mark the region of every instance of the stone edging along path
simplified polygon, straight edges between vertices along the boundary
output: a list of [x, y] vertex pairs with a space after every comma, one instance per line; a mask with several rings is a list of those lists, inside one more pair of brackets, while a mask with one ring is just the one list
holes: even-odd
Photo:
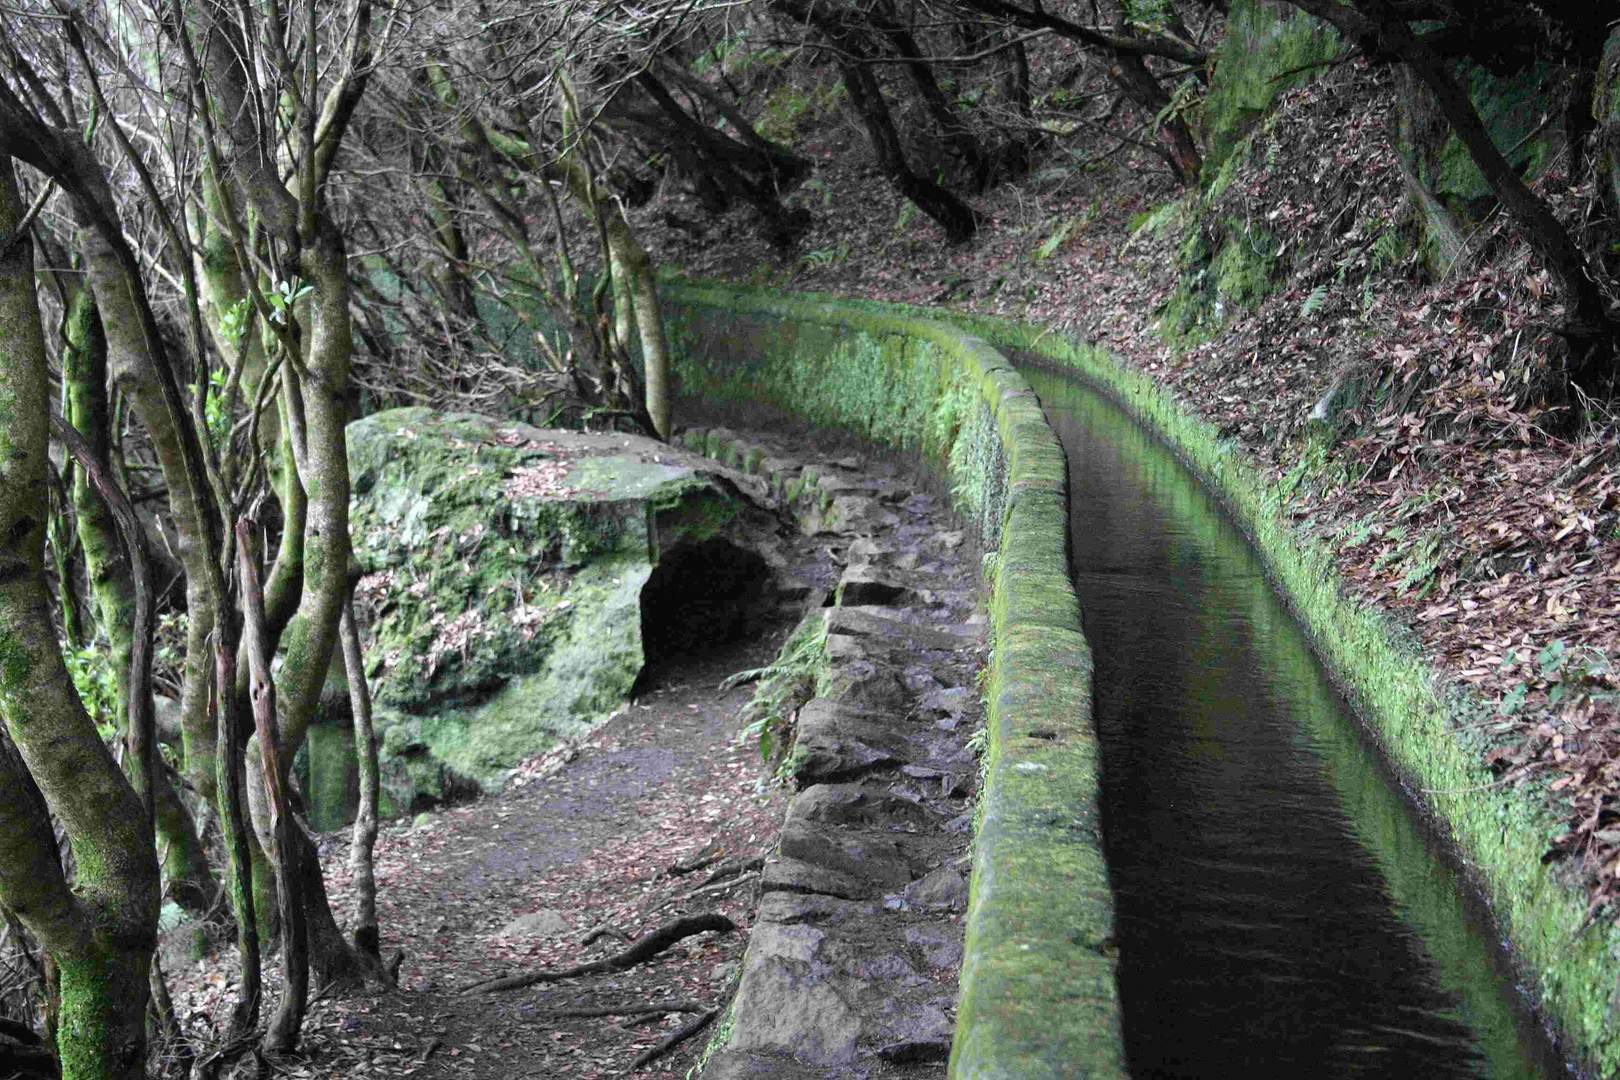
[[[1278, 589], [1314, 641], [1317, 652], [1438, 827], [1456, 847], [1508, 942], [1521, 980], [1568, 1055], [1597, 1075], [1620, 1075], [1620, 931], [1612, 922], [1587, 925], [1585, 894], [1557, 878], [1539, 859], [1558, 822], [1535, 792], [1495, 787], [1465, 729], [1467, 714], [1482, 706], [1449, 689], [1385, 615], [1344, 591], [1330, 550], [1296, 533], [1259, 472], [1145, 374], [1127, 369], [1106, 352], [1016, 320], [718, 286], [667, 283], [680, 375], [690, 394], [750, 397], [945, 461], [960, 503], [977, 516], [997, 570], [992, 580], [991, 770], [976, 857], [953, 1071], [956, 1076], [1115, 1075], [1125, 1071], [1106, 942], [1111, 906], [1095, 837], [1095, 749], [1089, 729], [1087, 657], [1066, 576], [1061, 453], [1021, 378], [985, 342], [1076, 372], [1108, 395], [1168, 444], [1213, 491], [1255, 545]], [[980, 410], [992, 410], [997, 439], [964, 425], [954, 439], [929, 421], [946, 414], [961, 384], [975, 388]], [[1064, 946], [1088, 959], [1078, 980], [1064, 965]], [[1003, 466], [972, 464], [988, 445], [1009, 458]], [[999, 501], [992, 489], [999, 474], [1018, 495]], [[1091, 816], [1078, 822], [1074, 795], [1084, 789]], [[1033, 744], [1055, 719], [1046, 757]], [[1090, 842], [1053, 843], [1054, 836], [1072, 830]], [[1077, 907], [1088, 925], [1068, 926]], [[894, 400], [915, 393], [922, 406]], [[1063, 938], [1078, 929], [1082, 947]]]
[[991, 653], [986, 694], [988, 734], [951, 1074], [964, 1077], [1125, 1076], [1112, 938], [1113, 908], [1101, 846], [1097, 802], [1097, 747], [1090, 717], [1090, 661], [1067, 568], [1066, 460], [1029, 387], [998, 351], [954, 327], [873, 305], [775, 296], [720, 287], [664, 285], [666, 308], [683, 393], [708, 399], [761, 402], [902, 450], [918, 452], [942, 467], [958, 506], [977, 524], [990, 582]]

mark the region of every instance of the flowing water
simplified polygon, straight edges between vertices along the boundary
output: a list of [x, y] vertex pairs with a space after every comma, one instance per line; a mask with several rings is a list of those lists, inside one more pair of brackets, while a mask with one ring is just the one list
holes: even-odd
[[1025, 369], [1066, 451], [1070, 467], [1072, 567], [1095, 664], [1095, 715], [1102, 746], [1102, 804], [1105, 844], [1116, 901], [1120, 984], [1128, 1062], [1135, 1077], [1532, 1077], [1556, 1075], [1560, 1066], [1534, 1028], [1517, 1011], [1490, 934], [1450, 868], [1359, 731], [1241, 534], [1175, 457], [1115, 406], [1065, 373]]

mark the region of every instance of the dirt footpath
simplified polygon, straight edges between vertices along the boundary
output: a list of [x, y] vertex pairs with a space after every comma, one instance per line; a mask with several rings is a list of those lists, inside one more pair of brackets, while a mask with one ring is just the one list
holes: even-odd
[[[720, 690], [728, 675], [770, 664], [805, 608], [821, 606], [874, 533], [893, 551], [932, 544], [956, 525], [906, 467], [842, 455], [832, 462], [781, 443], [776, 452], [817, 468], [827, 497], [796, 504], [797, 527], [784, 529], [778, 575], [798, 602], [784, 604], [743, 640], [669, 659], [644, 675], [636, 700], [585, 741], [530, 760], [503, 794], [384, 826], [377, 848], [379, 918], [385, 951], [405, 950], [398, 992], [317, 999], [307, 1023], [301, 1057], [272, 1064], [274, 1073], [291, 1077], [588, 1078], [624, 1075], [637, 1058], [732, 999], [760, 897], [761, 868], [774, 861], [791, 792], [765, 779], [756, 742], [739, 738], [751, 686]], [[565, 968], [613, 957], [671, 919], [719, 915], [737, 928], [687, 936], [646, 963], [500, 992], [465, 992], [476, 984], [508, 975]], [[178, 1009], [191, 1030], [203, 1030], [229, 993], [227, 956], [171, 972]], [[702, 1054], [717, 1026], [713, 1023], [634, 1075], [683, 1078]], [[933, 584], [950, 588], [950, 608], [971, 604], [973, 569], [953, 566], [942, 576], [915, 554], [901, 559]], [[321, 838], [335, 910], [348, 910], [347, 833]]]

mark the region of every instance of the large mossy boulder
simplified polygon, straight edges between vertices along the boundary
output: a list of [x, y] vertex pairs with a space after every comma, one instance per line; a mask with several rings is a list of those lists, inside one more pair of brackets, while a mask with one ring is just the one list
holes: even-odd
[[390, 799], [401, 811], [443, 800], [459, 791], [499, 789], [516, 764], [558, 742], [590, 731], [627, 700], [646, 660], [641, 605], [644, 590], [660, 562], [679, 558], [689, 574], [703, 572], [690, 553], [715, 551], [721, 540], [761, 534], [762, 504], [743, 478], [677, 448], [639, 437], [545, 430], [477, 415], [408, 408], [374, 414], [352, 424], [348, 433], [353, 492], [351, 531], [361, 581], [356, 589], [368, 635], [368, 663]]

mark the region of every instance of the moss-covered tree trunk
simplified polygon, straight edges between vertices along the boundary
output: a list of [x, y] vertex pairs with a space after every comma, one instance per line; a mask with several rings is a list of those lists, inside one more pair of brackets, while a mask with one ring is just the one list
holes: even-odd
[[[23, 213], [9, 157], [0, 156], [0, 537], [0, 675], [0, 792], [0, 901], [20, 918], [50, 953], [59, 980], [58, 1045], [65, 1080], [115, 1080], [145, 1076], [145, 1014], [150, 958], [155, 942], [159, 882], [150, 819], [83, 708], [63, 662], [51, 620], [43, 557], [47, 501], [49, 382], [33, 272], [32, 243], [15, 231]], [[76, 873], [70, 889], [57, 854], [51, 817], [61, 824], [73, 853]]]
[[[110, 510], [93, 488], [85, 468], [74, 466], [71, 492], [78, 535], [99, 627], [107, 643], [116, 681], [120, 730], [127, 730], [130, 698], [130, 660], [133, 647], [135, 592], [129, 561]], [[92, 289], [81, 280], [70, 278], [62, 355], [65, 420], [82, 436], [90, 451], [110, 472], [111, 464], [111, 412], [107, 398], [107, 347]], [[163, 858], [165, 894], [190, 911], [201, 912], [214, 902], [217, 886], [194, 821], [166, 769], [155, 776], [156, 827]]]
[[[265, 585], [266, 626], [271, 646], [276, 644], [297, 606], [302, 585], [305, 517], [305, 495], [297, 473], [292, 440], [302, 421], [291, 403], [296, 399], [296, 380], [284, 372], [280, 392], [269, 398], [272, 388], [263, 386], [269, 370], [269, 349], [277, 347], [253, 309], [245, 274], [253, 272], [244, 266], [222, 223], [227, 210], [212, 170], [205, 170], [203, 188], [205, 213], [198, 250], [198, 276], [209, 333], [221, 355], [238, 371], [243, 404], [250, 409], [261, 399], [267, 401], [256, 429], [255, 451], [273, 477], [273, 491], [281, 517], [279, 546]], [[246, 674], [239, 679], [246, 693]]]
[[[243, 24], [236, 9], [216, 2], [197, 5], [196, 78], [221, 118], [220, 139], [209, 151], [218, 155], [222, 188], [285, 253], [278, 272], [309, 287], [310, 293], [296, 312], [302, 356], [285, 357], [298, 393], [289, 397], [289, 427], [302, 422], [293, 437], [297, 469], [306, 501], [302, 556], [302, 583], [296, 610], [283, 637], [283, 658], [275, 685], [282, 751], [290, 760], [306, 737], [336, 644], [339, 620], [349, 587], [349, 482], [345, 428], [352, 339], [347, 253], [342, 232], [323, 207], [323, 181], [369, 72], [369, 5], [356, 4], [354, 49], [344, 74], [320, 108], [323, 138], [316, 138], [315, 41], [306, 42], [308, 70], [301, 77], [283, 70], [281, 78], [301, 78], [303, 102], [290, 132], [295, 184], [283, 182], [276, 134], [259, 128], [251, 102], [257, 94], [279, 92], [258, 84], [262, 71], [248, 69], [243, 33], [273, 32], [267, 27]], [[300, 829], [293, 830], [309, 922], [311, 967], [321, 980], [346, 980], [364, 973], [367, 965], [337, 929], [324, 890], [315, 849]], [[261, 791], [265, 779], [256, 755], [249, 755], [250, 789]], [[172, 21], [168, 29], [191, 49], [193, 27]], [[246, 232], [241, 222], [233, 222], [238, 238]]]
[[647, 252], [635, 236], [617, 201], [601, 191], [584, 156], [586, 144], [578, 143], [553, 166], [577, 202], [594, 219], [605, 240], [614, 297], [615, 331], [620, 347], [628, 353], [638, 338], [641, 348], [645, 383], [644, 404], [656, 436], [667, 440], [671, 429], [668, 344], [655, 279]]

